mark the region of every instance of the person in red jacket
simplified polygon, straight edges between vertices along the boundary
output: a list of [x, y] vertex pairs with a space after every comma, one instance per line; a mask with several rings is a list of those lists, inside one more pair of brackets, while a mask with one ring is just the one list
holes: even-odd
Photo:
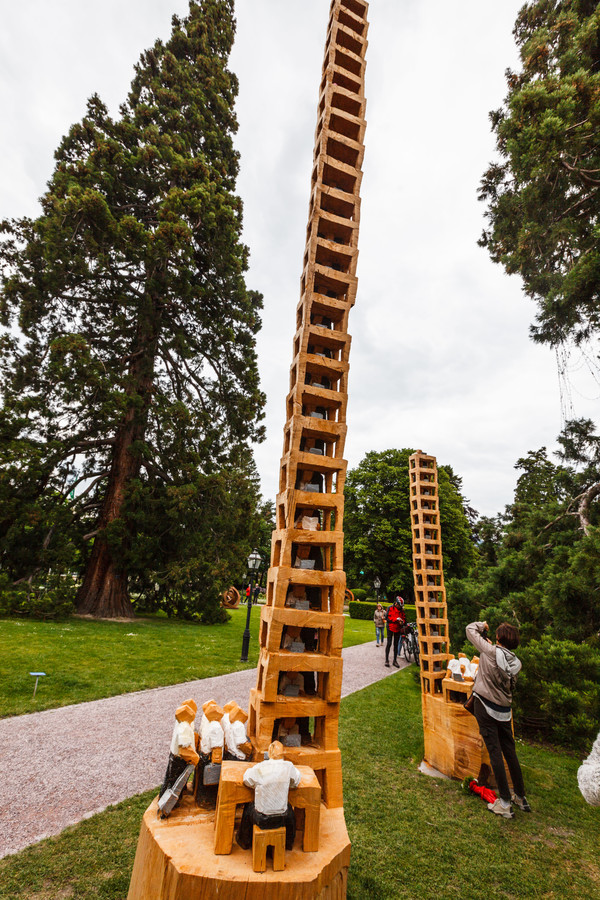
[[390, 666], [389, 657], [390, 649], [393, 641], [393, 666], [399, 668], [397, 658], [399, 651], [399, 643], [402, 629], [406, 624], [407, 619], [404, 610], [404, 602], [399, 594], [393, 604], [389, 607], [386, 613], [387, 629], [386, 657], [385, 664], [388, 668]]

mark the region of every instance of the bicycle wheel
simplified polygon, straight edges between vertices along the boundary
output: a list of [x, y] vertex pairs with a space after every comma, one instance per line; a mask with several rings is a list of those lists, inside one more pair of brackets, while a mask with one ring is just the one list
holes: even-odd
[[403, 649], [404, 657], [407, 662], [410, 662], [410, 649], [409, 645], [410, 641], [410, 635], [403, 635]]
[[413, 634], [413, 638], [414, 660], [416, 665], [419, 666], [420, 662], [420, 655], [419, 642], [417, 636]]

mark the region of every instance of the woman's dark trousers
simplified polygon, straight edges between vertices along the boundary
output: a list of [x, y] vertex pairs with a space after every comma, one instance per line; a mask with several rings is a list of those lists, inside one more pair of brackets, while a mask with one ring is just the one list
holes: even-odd
[[521, 797], [525, 797], [525, 791], [521, 769], [516, 752], [514, 737], [512, 733], [511, 721], [503, 722], [495, 719], [489, 715], [481, 701], [476, 696], [474, 704], [474, 712], [481, 735], [488, 751], [500, 798], [506, 801], [511, 801], [511, 793], [509, 787], [504, 764], [505, 759], [509, 770], [515, 794]]

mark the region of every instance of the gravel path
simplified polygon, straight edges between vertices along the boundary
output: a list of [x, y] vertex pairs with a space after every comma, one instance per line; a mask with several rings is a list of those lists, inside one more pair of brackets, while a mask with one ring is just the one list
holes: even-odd
[[[17, 851], [129, 797], [158, 786], [164, 776], [176, 708], [183, 699], [192, 696], [200, 704], [211, 697], [221, 704], [233, 699], [247, 709], [249, 690], [255, 686], [256, 670], [252, 669], [216, 677], [0, 720], [0, 858]], [[396, 669], [384, 667], [384, 650], [371, 642], [343, 650], [344, 664], [342, 698], [394, 673]]]

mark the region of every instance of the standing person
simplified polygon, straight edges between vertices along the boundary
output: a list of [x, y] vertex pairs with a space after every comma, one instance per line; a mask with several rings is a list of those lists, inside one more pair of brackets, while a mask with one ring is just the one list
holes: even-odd
[[[477, 720], [480, 732], [488, 751], [498, 790], [499, 798], [493, 803], [488, 803], [488, 809], [498, 815], [508, 818], [514, 817], [511, 801], [522, 811], [532, 812], [526, 799], [522, 771], [517, 757], [512, 727], [512, 694], [522, 664], [513, 651], [520, 645], [518, 629], [507, 623], [501, 623], [496, 632], [496, 644], [492, 643], [485, 635], [488, 630], [487, 622], [473, 622], [466, 627], [467, 639], [479, 650], [480, 661], [473, 687], [474, 701], [474, 714]], [[511, 795], [505, 770], [504, 759], [508, 767], [515, 793]]]
[[384, 633], [386, 618], [385, 612], [380, 602], [378, 602], [373, 617], [376, 634], [376, 647], [383, 646], [384, 640]]
[[388, 631], [387, 637], [385, 666], [390, 667], [389, 658], [390, 648], [393, 641], [393, 666], [400, 669], [397, 659], [399, 648], [399, 644], [401, 629], [406, 623], [406, 615], [404, 611], [404, 600], [398, 595], [393, 605], [389, 606], [386, 614], [386, 618]]

